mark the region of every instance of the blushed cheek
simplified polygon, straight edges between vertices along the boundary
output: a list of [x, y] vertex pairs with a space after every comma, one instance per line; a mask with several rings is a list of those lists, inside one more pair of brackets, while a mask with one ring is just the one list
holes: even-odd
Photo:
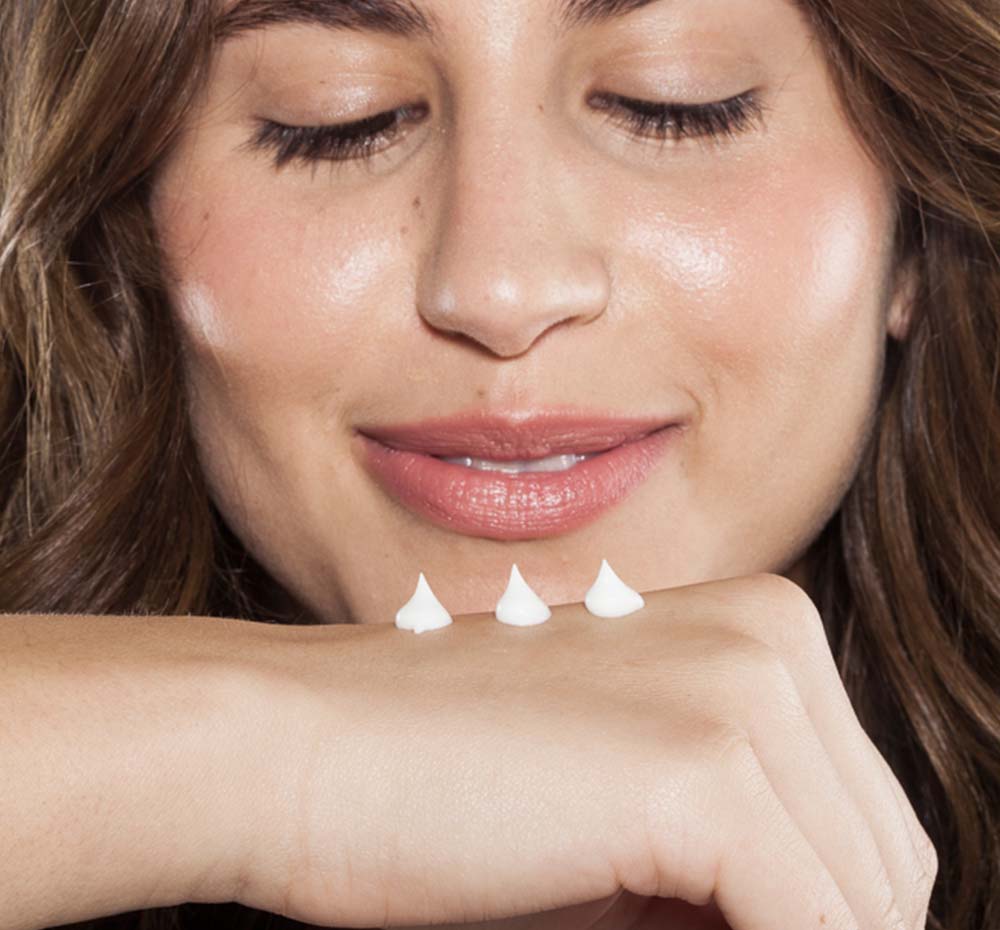
[[816, 158], [797, 161], [797, 174], [790, 169], [779, 200], [748, 205], [748, 216], [763, 216], [774, 232], [749, 227], [745, 234], [747, 294], [755, 293], [753, 325], [742, 333], [771, 369], [770, 377], [790, 388], [809, 387], [818, 396], [841, 375], [856, 384], [859, 392], [866, 393], [877, 366], [877, 352], [883, 344], [883, 287], [890, 255], [890, 202], [879, 175], [866, 162], [857, 161], [852, 172], [850, 158], [844, 157], [841, 168]]
[[724, 228], [677, 227], [672, 225], [665, 228], [659, 250], [663, 271], [677, 286], [684, 299], [684, 305], [702, 321], [708, 323], [720, 317], [725, 311], [723, 296], [731, 289], [738, 273], [737, 258], [732, 237]]
[[808, 151], [792, 156], [777, 169], [742, 179], [728, 190], [703, 191], [694, 210], [677, 203], [643, 217], [632, 215], [626, 236], [633, 253], [647, 265], [636, 274], [655, 282], [655, 302], [662, 310], [656, 322], [664, 338], [694, 355], [719, 392], [726, 382], [738, 383], [742, 397], [749, 399], [754, 389], [769, 391], [799, 387], [804, 380], [816, 383], [818, 365], [828, 366], [835, 355], [843, 367], [870, 365], [870, 351], [882, 321], [879, 306], [889, 246], [887, 222], [889, 203], [878, 172], [852, 149], [840, 153], [839, 164]]
[[808, 302], [803, 328], [831, 338], [839, 338], [854, 326], [868, 322], [877, 327], [883, 323], [879, 305], [891, 247], [887, 222], [890, 205], [874, 191], [845, 187], [832, 187], [826, 195], [806, 204], [796, 218], [806, 256], [803, 260], [803, 285]]
[[391, 242], [323, 211], [289, 217], [256, 197], [252, 211], [243, 206], [241, 198], [216, 189], [206, 212], [165, 214], [161, 234], [175, 280], [172, 295], [196, 377], [239, 392], [242, 399], [307, 399], [334, 387], [330, 381], [345, 370], [365, 335], [365, 325], [391, 260]]

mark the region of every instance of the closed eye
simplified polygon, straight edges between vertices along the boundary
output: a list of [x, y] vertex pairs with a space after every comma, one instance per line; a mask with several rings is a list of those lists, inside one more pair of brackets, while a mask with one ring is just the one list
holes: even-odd
[[723, 101], [697, 105], [653, 102], [611, 94], [600, 94], [590, 98], [597, 108], [607, 110], [609, 120], [621, 123], [635, 135], [644, 138], [678, 142], [685, 138], [706, 137], [715, 139], [732, 138], [762, 124], [765, 108], [754, 90]]
[[[267, 151], [273, 155], [273, 166], [278, 170], [294, 160], [310, 163], [321, 161], [367, 161], [391, 146], [410, 124], [420, 122], [430, 110], [426, 104], [404, 106], [353, 122], [341, 124], [297, 127], [264, 120], [254, 136], [244, 145], [247, 149]], [[605, 112], [609, 121], [621, 125], [637, 138], [678, 142], [689, 137], [721, 139], [733, 137], [762, 124], [765, 108], [754, 89], [727, 100], [706, 104], [657, 103], [613, 94], [597, 94], [590, 98], [595, 108]]]

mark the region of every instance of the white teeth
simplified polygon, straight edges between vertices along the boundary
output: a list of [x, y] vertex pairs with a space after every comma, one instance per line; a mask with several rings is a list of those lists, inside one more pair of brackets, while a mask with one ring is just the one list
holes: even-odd
[[502, 472], [512, 474], [527, 472], [557, 472], [569, 470], [584, 460], [594, 457], [591, 455], [585, 455], [563, 454], [535, 460], [504, 462], [494, 462], [489, 460], [466, 457], [454, 457], [442, 458], [442, 461], [460, 465], [478, 470]]

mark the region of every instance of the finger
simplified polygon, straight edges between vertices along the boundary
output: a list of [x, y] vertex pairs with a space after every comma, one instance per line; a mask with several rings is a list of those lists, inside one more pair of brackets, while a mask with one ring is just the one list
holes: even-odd
[[[775, 930], [781, 928], [836, 930], [863, 930], [835, 880], [778, 796], [745, 733], [701, 743], [723, 747], [706, 753], [691, 772], [682, 772], [679, 785], [676, 764], [656, 765], [657, 782], [643, 793], [646, 814], [644, 824], [650, 858], [616, 868], [621, 886], [634, 893], [684, 901], [700, 909], [707, 905], [720, 911], [728, 930]], [[882, 923], [877, 930], [889, 930]]]
[[752, 746], [736, 743], [727, 758], [728, 777], [716, 780], [720, 793], [711, 800], [725, 821], [721, 839], [725, 841], [717, 860], [714, 899], [732, 930], [774, 930], [778, 928], [822, 928], [826, 930], [867, 930], [871, 927], [887, 928], [886, 924], [863, 925], [856, 917], [832, 875], [774, 789]]
[[869, 751], [882, 769], [895, 797], [900, 815], [907, 825], [912, 845], [915, 850], [920, 870], [922, 893], [918, 893], [913, 914], [915, 919], [914, 926], [921, 930], [925, 930], [928, 919], [930, 902], [933, 893], [938, 872], [938, 860], [936, 852], [925, 830], [918, 820], [910, 802], [897, 778], [888, 763], [869, 739]]
[[[836, 772], [867, 824], [877, 844], [897, 905], [913, 926], [924, 927], [919, 918], [927, 896], [924, 857], [914, 835], [919, 826], [907, 803], [900, 808], [901, 787], [893, 791], [894, 776], [886, 778], [887, 765], [861, 726], [835, 664], [820, 613], [804, 591], [785, 579], [773, 575], [730, 581], [731, 597], [741, 600], [748, 609], [734, 612], [728, 604], [723, 617], [733, 630], [766, 643], [785, 658], [807, 712]], [[709, 589], [689, 588], [689, 596], [704, 596]]]
[[[873, 834], [898, 907], [905, 917], [909, 926], [923, 928], [921, 916], [926, 907], [927, 869], [916, 837], [917, 821], [908, 803], [901, 803], [902, 791], [888, 765], [860, 725], [829, 651], [810, 660], [814, 670], [810, 675], [808, 659], [804, 671], [793, 672], [804, 705], [835, 770]], [[801, 662], [796, 664], [796, 670], [804, 668]]]
[[730, 711], [732, 719], [742, 719], [749, 740], [776, 794], [839, 888], [860, 926], [867, 928], [903, 928], [906, 924], [870, 823], [862, 813], [834, 765], [801, 698], [796, 682], [783, 657], [758, 640], [747, 640], [741, 657], [748, 667], [735, 673], [727, 667], [728, 682], [712, 683], [716, 692], [727, 693], [734, 705]]

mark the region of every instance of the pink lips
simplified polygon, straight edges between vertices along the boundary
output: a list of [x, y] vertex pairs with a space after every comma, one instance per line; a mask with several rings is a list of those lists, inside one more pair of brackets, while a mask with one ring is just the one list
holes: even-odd
[[[463, 534], [503, 540], [532, 539], [558, 535], [589, 523], [622, 500], [645, 480], [684, 427], [677, 420], [593, 417], [544, 412], [536, 415], [499, 416], [478, 414], [360, 430], [359, 436], [368, 470], [391, 497], [435, 524]], [[595, 455], [566, 471], [511, 474], [479, 470], [434, 458], [467, 456], [500, 462], [534, 459], [569, 453]]]

